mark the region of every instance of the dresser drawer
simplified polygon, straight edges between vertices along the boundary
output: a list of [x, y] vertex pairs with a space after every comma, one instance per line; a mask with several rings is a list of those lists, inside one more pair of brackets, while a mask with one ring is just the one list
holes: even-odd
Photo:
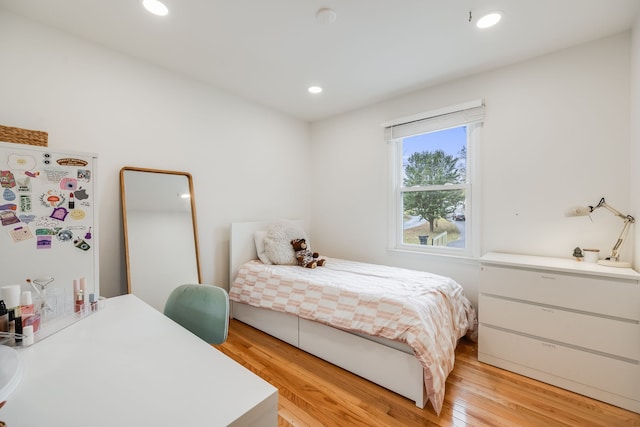
[[491, 265], [484, 265], [481, 274], [481, 292], [485, 293], [560, 307], [564, 307], [574, 310], [589, 312], [632, 320], [640, 321], [640, 286], [636, 280], [629, 280], [558, 272], [523, 268], [503, 267]]
[[507, 299], [480, 294], [479, 303], [479, 323], [486, 325], [490, 325], [554, 342], [558, 342], [636, 361], [640, 361], [640, 324], [636, 322], [625, 321], [558, 309], [553, 306], [524, 303]]
[[[480, 325], [479, 332], [479, 360], [483, 361], [483, 356], [487, 355], [520, 365], [530, 373], [531, 369], [590, 387], [636, 400], [640, 400], [640, 365], [570, 348], [504, 331], [494, 329], [485, 325]], [[574, 387], [574, 391], [582, 391]]]

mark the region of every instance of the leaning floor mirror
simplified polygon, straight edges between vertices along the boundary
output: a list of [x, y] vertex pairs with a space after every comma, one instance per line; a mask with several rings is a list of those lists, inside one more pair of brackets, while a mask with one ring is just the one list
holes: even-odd
[[123, 167], [120, 172], [121, 200], [124, 234], [126, 267], [127, 271], [128, 291], [162, 312], [166, 301], [171, 291], [179, 285], [191, 283], [201, 283], [199, 260], [195, 204], [192, 178], [189, 173], [172, 171], [129, 167]]

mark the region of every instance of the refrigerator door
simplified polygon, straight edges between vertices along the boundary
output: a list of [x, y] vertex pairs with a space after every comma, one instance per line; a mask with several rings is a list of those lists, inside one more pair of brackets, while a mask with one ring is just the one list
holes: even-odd
[[0, 287], [19, 283], [23, 291], [32, 291], [37, 309], [41, 307], [38, 302], [43, 293], [48, 299], [45, 315], [50, 319], [73, 311], [74, 294], [73, 289], [74, 280], [85, 283], [87, 303], [90, 295], [99, 296], [98, 254], [95, 182], [96, 156], [91, 154], [64, 152], [48, 148], [0, 142]]

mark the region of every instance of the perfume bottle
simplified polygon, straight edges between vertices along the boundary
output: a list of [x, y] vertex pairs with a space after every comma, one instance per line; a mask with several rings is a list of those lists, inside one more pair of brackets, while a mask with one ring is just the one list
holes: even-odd
[[9, 327], [8, 312], [4, 300], [0, 300], [0, 332], [8, 332]]

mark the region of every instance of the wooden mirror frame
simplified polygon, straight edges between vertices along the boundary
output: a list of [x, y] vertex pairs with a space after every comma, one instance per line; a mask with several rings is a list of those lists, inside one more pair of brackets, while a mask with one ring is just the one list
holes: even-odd
[[[130, 237], [132, 233], [130, 232], [127, 218], [127, 185], [125, 177], [129, 172], [151, 173], [155, 174], [183, 176], [187, 179], [190, 198], [190, 202], [191, 218], [193, 231], [192, 235], [195, 253], [195, 262], [197, 278], [198, 283], [201, 283], [201, 271], [200, 266], [198, 236], [193, 180], [191, 174], [184, 172], [126, 166], [120, 170], [120, 179], [121, 201], [124, 241], [125, 257], [127, 280], [127, 293], [135, 293], [135, 284], [132, 284], [132, 253]], [[174, 288], [189, 281], [185, 279], [184, 283], [179, 283], [171, 284]], [[162, 311], [159, 302], [154, 305], [156, 309]], [[161, 203], [163, 203], [159, 200], [152, 200]], [[150, 190], [157, 187], [149, 187]], [[159, 192], [156, 196], [162, 195]], [[153, 212], [153, 208], [148, 211]]]

